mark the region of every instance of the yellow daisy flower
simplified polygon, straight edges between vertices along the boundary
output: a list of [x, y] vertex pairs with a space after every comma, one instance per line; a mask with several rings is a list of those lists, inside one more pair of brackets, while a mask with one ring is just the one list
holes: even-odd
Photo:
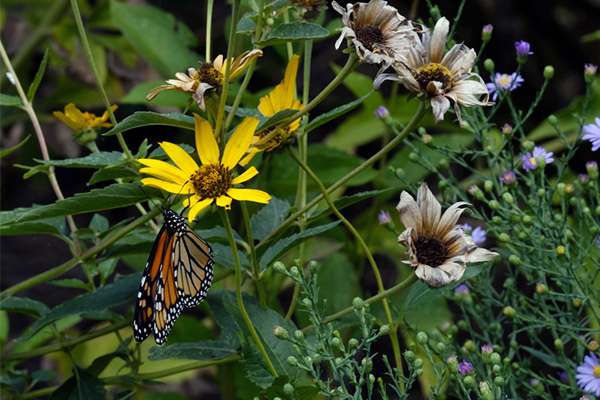
[[[88, 129], [94, 129], [102, 127], [113, 127], [112, 123], [106, 122], [109, 117], [108, 111], [105, 111], [101, 117], [96, 117], [95, 113], [83, 112], [76, 107], [73, 103], [70, 103], [64, 107], [64, 113], [60, 111], [54, 111], [53, 115], [76, 132]], [[111, 108], [113, 112], [119, 107], [114, 104]]]
[[[166, 81], [169, 85], [162, 85], [152, 89], [145, 98], [149, 101], [153, 100], [160, 92], [167, 90], [180, 90], [186, 92], [192, 93], [192, 97], [200, 109], [206, 111], [204, 99], [204, 95], [207, 90], [215, 89], [223, 84], [227, 63], [224, 59], [223, 55], [219, 55], [213, 62], [200, 62], [200, 69], [188, 68], [187, 74], [179, 72], [175, 73], [178, 79], [171, 79]], [[247, 51], [241, 54], [235, 59], [231, 58], [230, 79], [235, 78], [245, 70], [253, 59], [262, 55], [262, 50], [257, 50]]]
[[218, 206], [229, 209], [233, 199], [240, 201], [250, 201], [267, 204], [272, 196], [261, 190], [234, 187], [234, 185], [245, 182], [258, 174], [257, 168], [251, 167], [239, 176], [234, 176], [232, 170], [249, 148], [255, 130], [259, 122], [256, 118], [246, 117], [235, 130], [227, 142], [221, 159], [218, 145], [209, 122], [194, 113], [195, 121], [195, 134], [197, 151], [202, 164], [200, 167], [181, 147], [169, 142], [158, 143], [176, 165], [154, 159], [141, 159], [137, 160], [146, 167], [139, 171], [154, 177], [141, 179], [144, 185], [161, 189], [174, 194], [185, 194], [190, 196], [184, 202], [184, 206], [190, 207], [188, 218], [192, 222], [199, 213], [215, 201]]
[[[283, 81], [278, 85], [267, 95], [261, 98], [259, 104], [258, 109], [265, 117], [270, 117], [283, 110], [287, 109], [302, 110], [304, 106], [299, 99], [294, 99], [296, 90], [296, 80], [299, 61], [299, 55], [293, 55], [286, 68], [285, 75]], [[278, 123], [266, 129], [257, 132], [252, 141], [252, 145], [249, 150], [249, 154], [241, 161], [241, 165], [246, 165], [258, 152], [265, 151], [271, 151], [288, 141], [291, 135], [300, 125], [300, 119], [297, 119], [284, 128], [280, 128]]]

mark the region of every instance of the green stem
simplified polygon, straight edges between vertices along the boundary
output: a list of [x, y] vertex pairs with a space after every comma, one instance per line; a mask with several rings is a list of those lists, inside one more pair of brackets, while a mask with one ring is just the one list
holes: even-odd
[[[376, 277], [379, 293], [384, 292], [385, 290], [379, 270], [375, 261], [368, 247], [361, 236], [351, 223], [345, 218], [337, 208], [327, 193], [326, 189], [322, 183], [306, 163], [302, 160], [289, 148], [287, 148], [289, 154], [310, 177], [319, 188], [322, 193], [325, 200], [332, 211], [353, 235], [366, 256]], [[397, 331], [391, 313], [387, 299], [383, 297], [382, 302], [387, 322], [390, 328], [389, 335], [393, 347], [395, 360], [398, 368], [402, 374], [402, 365], [399, 345], [397, 337]]]
[[257, 58], [254, 58], [249, 65], [244, 78], [240, 86], [240, 88], [231, 106], [231, 108], [226, 120], [225, 127], [225, 132], [229, 129], [241, 101], [244, 93], [249, 83], [254, 71], [257, 62]]
[[[347, 174], [325, 191], [329, 194], [340, 187], [349, 180], [372, 165], [384, 155], [401, 143], [415, 127], [425, 114], [426, 107], [424, 103], [420, 102], [418, 108], [413, 117], [403, 130], [382, 149], [355, 169]], [[300, 209], [288, 218], [259, 243], [256, 245], [257, 249], [267, 244], [270, 240], [278, 235], [299, 217], [316, 204], [323, 199], [323, 194], [319, 194], [304, 207]]]
[[243, 302], [241, 284], [241, 274], [239, 258], [234, 236], [230, 221], [226, 210], [220, 207], [219, 210], [225, 228], [227, 232], [228, 238], [234, 261], [235, 268], [236, 294], [238, 307], [255, 343], [257, 346], [271, 373], [275, 377], [279, 376], [266, 352], [264, 347], [248, 315]]
[[154, 209], [129, 224], [110, 237], [102, 241], [84, 252], [80, 256], [75, 257], [61, 265], [50, 270], [44, 272], [17, 284], [1, 292], [0, 296], [7, 295], [13, 295], [18, 292], [32, 287], [61, 275], [75, 267], [81, 262], [90, 258], [107, 248], [129, 232], [145, 223], [160, 213], [160, 209]]
[[[91, 50], [85, 29], [83, 23], [77, 0], [70, 0], [76, 24], [79, 32], [84, 54], [88, 60], [97, 87], [101, 98], [108, 113], [113, 126], [117, 126], [117, 121], [112, 110], [109, 98], [102, 84]], [[123, 138], [122, 133], [117, 133], [116, 135], [119, 143], [129, 162], [132, 164], [136, 161], [134, 157]]]
[[252, 276], [255, 282], [256, 287], [258, 294], [259, 300], [263, 309], [266, 309], [266, 300], [265, 289], [263, 285], [261, 273], [260, 268], [257, 257], [251, 227], [249, 213], [247, 207], [246, 202], [240, 202], [246, 231], [247, 233], [247, 240], [248, 246], [250, 250], [253, 272]]
[[214, 0], [208, 0], [207, 5], [206, 29], [205, 53], [205, 61], [208, 62], [211, 60], [211, 50], [212, 28], [212, 20], [213, 16]]

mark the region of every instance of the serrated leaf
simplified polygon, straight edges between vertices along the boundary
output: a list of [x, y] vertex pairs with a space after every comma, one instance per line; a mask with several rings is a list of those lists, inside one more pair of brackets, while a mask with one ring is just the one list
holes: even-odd
[[127, 117], [107, 132], [102, 135], [109, 136], [137, 128], [156, 125], [171, 126], [185, 129], [194, 130], [194, 118], [183, 114], [178, 113], [158, 114], [158, 113], [143, 111], [145, 112], [135, 112], [134, 114]]
[[277, 44], [311, 39], [311, 40], [324, 38], [329, 36], [329, 31], [319, 25], [302, 21], [300, 22], [293, 22], [279, 25], [268, 35], [266, 40], [258, 43], [261, 47], [271, 46]]
[[55, 390], [51, 395], [49, 400], [68, 400], [75, 399], [98, 400], [106, 400], [106, 390], [103, 381], [97, 377], [77, 367], [76, 373]]
[[363, 96], [351, 102], [341, 106], [337, 107], [330, 111], [326, 113], [320, 115], [309, 123], [305, 129], [306, 134], [307, 133], [316, 128], [326, 123], [347, 113], [355, 108], [359, 105], [371, 95], [373, 92], [372, 90]]
[[110, 4], [112, 21], [121, 31], [133, 48], [164, 76], [171, 77], [178, 71], [186, 71], [188, 67], [196, 65], [201, 56], [194, 52], [188, 48], [197, 44], [196, 36], [184, 23], [177, 21], [173, 15], [154, 7], [137, 7], [113, 0]]
[[45, 72], [48, 60], [49, 52], [46, 48], [44, 55], [34, 79], [29, 87], [27, 95], [27, 98], [30, 102], [33, 99]]
[[140, 274], [134, 273], [117, 280], [110, 284], [100, 288], [95, 291], [85, 293], [67, 301], [57, 306], [33, 323], [22, 337], [17, 340], [21, 341], [25, 341], [45, 326], [57, 320], [68, 316], [86, 313], [90, 314], [96, 312], [102, 311], [130, 300], [135, 297], [140, 281]]
[[273, 244], [265, 251], [260, 260], [260, 264], [261, 270], [265, 270], [268, 266], [296, 245], [314, 236], [327, 231], [338, 225], [342, 221], [336, 221], [331, 223], [310, 228], [302, 232], [294, 234], [288, 237], [282, 239]]
[[22, 104], [21, 99], [17, 96], [13, 96], [0, 93], [0, 106], [15, 106], [21, 108], [22, 108]]
[[0, 150], [0, 159], [12, 153], [17, 150], [27, 142], [31, 136], [32, 135], [28, 135], [25, 139], [16, 145], [7, 149], [4, 149]]
[[70, 159], [58, 160], [49, 160], [33, 159], [43, 165], [60, 167], [77, 168], [99, 168], [123, 164], [125, 160], [123, 152], [111, 151], [113, 152], [105, 152], [93, 153], [83, 157]]
[[0, 301], [0, 309], [14, 312], [18, 312], [36, 317], [41, 317], [47, 314], [51, 309], [43, 303], [29, 298], [19, 297], [9, 297]]
[[287, 201], [278, 199], [274, 197], [272, 197], [268, 204], [262, 208], [255, 214], [251, 218], [250, 222], [252, 234], [254, 239], [259, 240], [263, 239], [282, 223], [289, 214], [290, 205]]
[[160, 192], [155, 189], [146, 188], [144, 193], [140, 188], [140, 183], [117, 183], [101, 189], [94, 189], [85, 193], [78, 193], [73, 197], [67, 198], [63, 200], [59, 200], [52, 204], [26, 209], [21, 209], [17, 212], [13, 213], [14, 220], [10, 221], [10, 216], [4, 212], [0, 213], [0, 220], [4, 225], [14, 221], [19, 223], [61, 216], [71, 215], [129, 206], [148, 199], [146, 193], [151, 196], [160, 196]]

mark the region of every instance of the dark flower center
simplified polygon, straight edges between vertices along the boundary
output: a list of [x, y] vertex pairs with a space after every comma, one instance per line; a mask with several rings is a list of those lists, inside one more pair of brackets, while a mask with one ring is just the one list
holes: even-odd
[[213, 63], [209, 62], [202, 62], [200, 67], [192, 79], [205, 83], [209, 84], [214, 87], [223, 84], [224, 76], [219, 71], [214, 68]]
[[428, 236], [419, 236], [417, 240], [414, 244], [416, 251], [417, 259], [419, 263], [427, 265], [434, 268], [443, 264], [448, 259], [448, 251], [445, 245], [441, 241], [434, 237]]
[[362, 27], [355, 30], [356, 36], [365, 48], [373, 52], [382, 48], [382, 43], [384, 42], [384, 38], [383, 33], [380, 28], [371, 25], [367, 25]]
[[431, 63], [424, 66], [420, 67], [414, 75], [414, 77], [420, 85], [421, 89], [431, 95], [436, 95], [435, 90], [436, 92], [435, 86], [429, 84], [432, 82], [438, 82], [442, 83], [442, 89], [445, 93], [452, 88], [454, 84], [453, 75], [445, 66], [439, 63]]
[[202, 166], [189, 178], [194, 188], [195, 193], [203, 199], [216, 198], [226, 194], [227, 190], [232, 187], [232, 183], [233, 177], [229, 169], [221, 164], [211, 164]]

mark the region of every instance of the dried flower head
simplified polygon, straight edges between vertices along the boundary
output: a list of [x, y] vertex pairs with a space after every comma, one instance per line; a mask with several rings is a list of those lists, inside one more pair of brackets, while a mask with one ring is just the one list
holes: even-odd
[[406, 229], [399, 237], [399, 242], [405, 246], [410, 259], [403, 262], [415, 268], [415, 274], [431, 288], [439, 288], [461, 278], [466, 268], [466, 263], [471, 263], [491, 260], [500, 254], [476, 246], [472, 238], [462, 231], [456, 230], [456, 223], [468, 204], [464, 202], [458, 202], [449, 207], [442, 216], [440, 204], [424, 182], [418, 192], [416, 201], [411, 195], [403, 191], [397, 208], [401, 219]]
[[[476, 58], [476, 52], [463, 44], [457, 44], [445, 54], [445, 45], [449, 30], [449, 21], [443, 17], [438, 20], [432, 34], [428, 31], [424, 32], [420, 38], [415, 34], [416, 44], [410, 48], [405, 61], [401, 60], [393, 64], [396, 74], [381, 74], [375, 79], [374, 86], [376, 91], [384, 80], [394, 80], [402, 82], [407, 89], [413, 92], [429, 96], [436, 122], [443, 120], [445, 114], [452, 104], [459, 122], [462, 126], [459, 104], [468, 107], [477, 105], [484, 106], [493, 104], [488, 101], [488, 90], [480, 75], [471, 72]], [[483, 99], [478, 101], [477, 95], [484, 95]]]
[[[201, 62], [199, 69], [188, 68], [187, 74], [179, 72], [175, 74], [178, 79], [170, 79], [166, 81], [169, 85], [162, 85], [152, 89], [145, 98], [149, 101], [153, 100], [160, 92], [167, 90], [178, 90], [191, 93], [193, 99], [201, 110], [206, 111], [204, 96], [207, 91], [216, 89], [223, 84], [226, 70], [228, 62], [223, 60], [223, 55], [219, 55], [213, 62]], [[235, 60], [232, 57], [231, 62], [229, 79], [233, 79], [245, 70], [253, 59], [262, 55], [262, 50], [255, 49], [251, 51], [247, 51], [238, 56]]]
[[347, 37], [351, 42], [360, 60], [367, 63], [381, 65], [380, 73], [386, 69], [394, 62], [403, 58], [405, 53], [414, 45], [415, 39], [414, 32], [416, 28], [413, 23], [398, 13], [397, 9], [387, 5], [387, 1], [379, 0], [372, 0], [367, 3], [358, 2], [353, 4], [347, 4], [345, 9], [336, 2], [332, 2], [332, 7], [342, 15], [343, 28], [340, 36], [335, 45], [336, 49], [340, 47], [342, 40]]

